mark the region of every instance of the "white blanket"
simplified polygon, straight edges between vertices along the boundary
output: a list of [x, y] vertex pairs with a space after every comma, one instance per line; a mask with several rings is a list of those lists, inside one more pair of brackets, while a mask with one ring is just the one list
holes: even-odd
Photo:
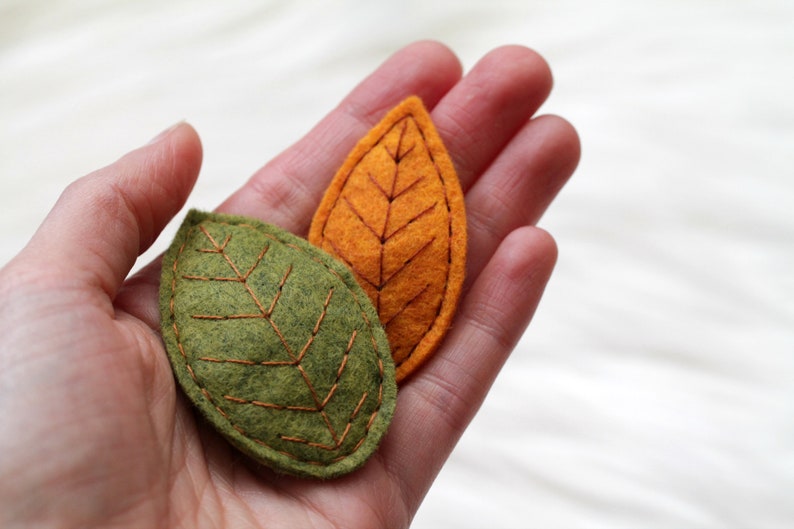
[[[559, 241], [560, 260], [536, 318], [418, 512], [414, 528], [794, 528], [794, 88], [794, 1], [678, 0], [588, 2], [525, 0], [294, 1], [4, 0], [0, 6], [0, 265], [10, 259], [25, 243], [65, 185], [77, 177], [111, 161], [177, 120], [188, 119], [202, 135], [206, 162], [189, 206], [211, 208], [266, 160], [300, 137], [366, 74], [400, 46], [423, 37], [448, 43], [469, 67], [488, 49], [510, 42], [534, 47], [550, 61], [556, 88], [542, 111], [566, 116], [580, 131], [584, 152], [579, 170], [541, 224]], [[175, 228], [172, 224], [147, 258], [166, 245]]]

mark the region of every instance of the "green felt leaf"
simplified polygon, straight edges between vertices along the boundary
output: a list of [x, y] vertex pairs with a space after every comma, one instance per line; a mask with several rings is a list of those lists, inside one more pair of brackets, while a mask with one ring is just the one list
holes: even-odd
[[296, 475], [326, 478], [345, 474], [360, 466], [374, 452], [392, 417], [396, 399], [395, 376], [387, 339], [374, 308], [347, 268], [307, 242], [273, 226], [249, 218], [190, 211], [163, 260], [160, 297], [163, 336], [174, 373], [184, 392], [212, 425], [240, 450], [274, 469]]

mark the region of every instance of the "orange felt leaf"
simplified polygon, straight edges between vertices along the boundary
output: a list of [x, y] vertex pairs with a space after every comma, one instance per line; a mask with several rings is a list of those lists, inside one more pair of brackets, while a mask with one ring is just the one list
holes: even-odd
[[452, 163], [420, 98], [410, 97], [395, 108], [357, 144], [333, 179], [313, 219], [308, 240], [342, 261], [350, 268], [376, 308], [387, 333], [396, 367], [397, 381], [403, 380], [437, 349], [452, 322], [464, 280], [466, 253], [466, 223], [463, 194]]

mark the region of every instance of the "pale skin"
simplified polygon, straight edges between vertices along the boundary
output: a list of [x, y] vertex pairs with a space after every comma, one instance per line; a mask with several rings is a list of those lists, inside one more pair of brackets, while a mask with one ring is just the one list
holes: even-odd
[[176, 387], [159, 334], [158, 261], [127, 279], [131, 266], [186, 201], [200, 170], [202, 150], [197, 133], [187, 124], [176, 125], [145, 146], [69, 185], [26, 248], [0, 272], [0, 523], [1, 527], [208, 528], [238, 527], [407, 528], [434, 479], [483, 400], [503, 364], [530, 321], [558, 255], [554, 240], [534, 225], [574, 170], [579, 158], [579, 140], [572, 126], [561, 117], [534, 115], [551, 89], [551, 74], [545, 61], [530, 49], [514, 46], [499, 48], [484, 56], [464, 77], [454, 54], [439, 43], [419, 42], [400, 50], [354, 89], [343, 102], [302, 139], [266, 165], [218, 207], [219, 211], [256, 217], [304, 236], [326, 185], [353, 145], [392, 107], [410, 94], [423, 98], [457, 168], [466, 199], [470, 247], [465, 291], [454, 325], [434, 357], [402, 385], [393, 422], [379, 449], [363, 468], [343, 478], [322, 482], [280, 476], [245, 459], [198, 419]]

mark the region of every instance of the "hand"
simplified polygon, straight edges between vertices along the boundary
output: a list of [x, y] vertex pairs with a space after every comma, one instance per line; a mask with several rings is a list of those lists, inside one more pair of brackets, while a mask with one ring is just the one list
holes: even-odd
[[219, 207], [219, 211], [257, 217], [304, 236], [327, 183], [354, 144], [393, 106], [412, 93], [423, 98], [457, 167], [466, 198], [470, 243], [465, 293], [454, 324], [440, 351], [401, 387], [394, 421], [379, 450], [363, 468], [338, 480], [322, 482], [279, 476], [246, 460], [195, 417], [188, 402], [178, 393], [159, 334], [158, 302], [159, 262], [124, 281], [134, 262], [184, 204], [197, 177], [202, 149], [194, 129], [182, 123], [113, 164], [70, 184], [27, 247], [0, 272], [0, 527], [405, 527], [530, 320], [554, 265], [557, 250], [551, 236], [533, 226], [573, 171], [580, 155], [577, 135], [568, 123], [553, 115], [531, 118], [550, 92], [551, 74], [541, 57], [522, 47], [503, 47], [488, 54], [462, 79], [458, 60], [440, 44], [425, 42], [408, 46], [386, 61], [303, 139], [261, 169]]

